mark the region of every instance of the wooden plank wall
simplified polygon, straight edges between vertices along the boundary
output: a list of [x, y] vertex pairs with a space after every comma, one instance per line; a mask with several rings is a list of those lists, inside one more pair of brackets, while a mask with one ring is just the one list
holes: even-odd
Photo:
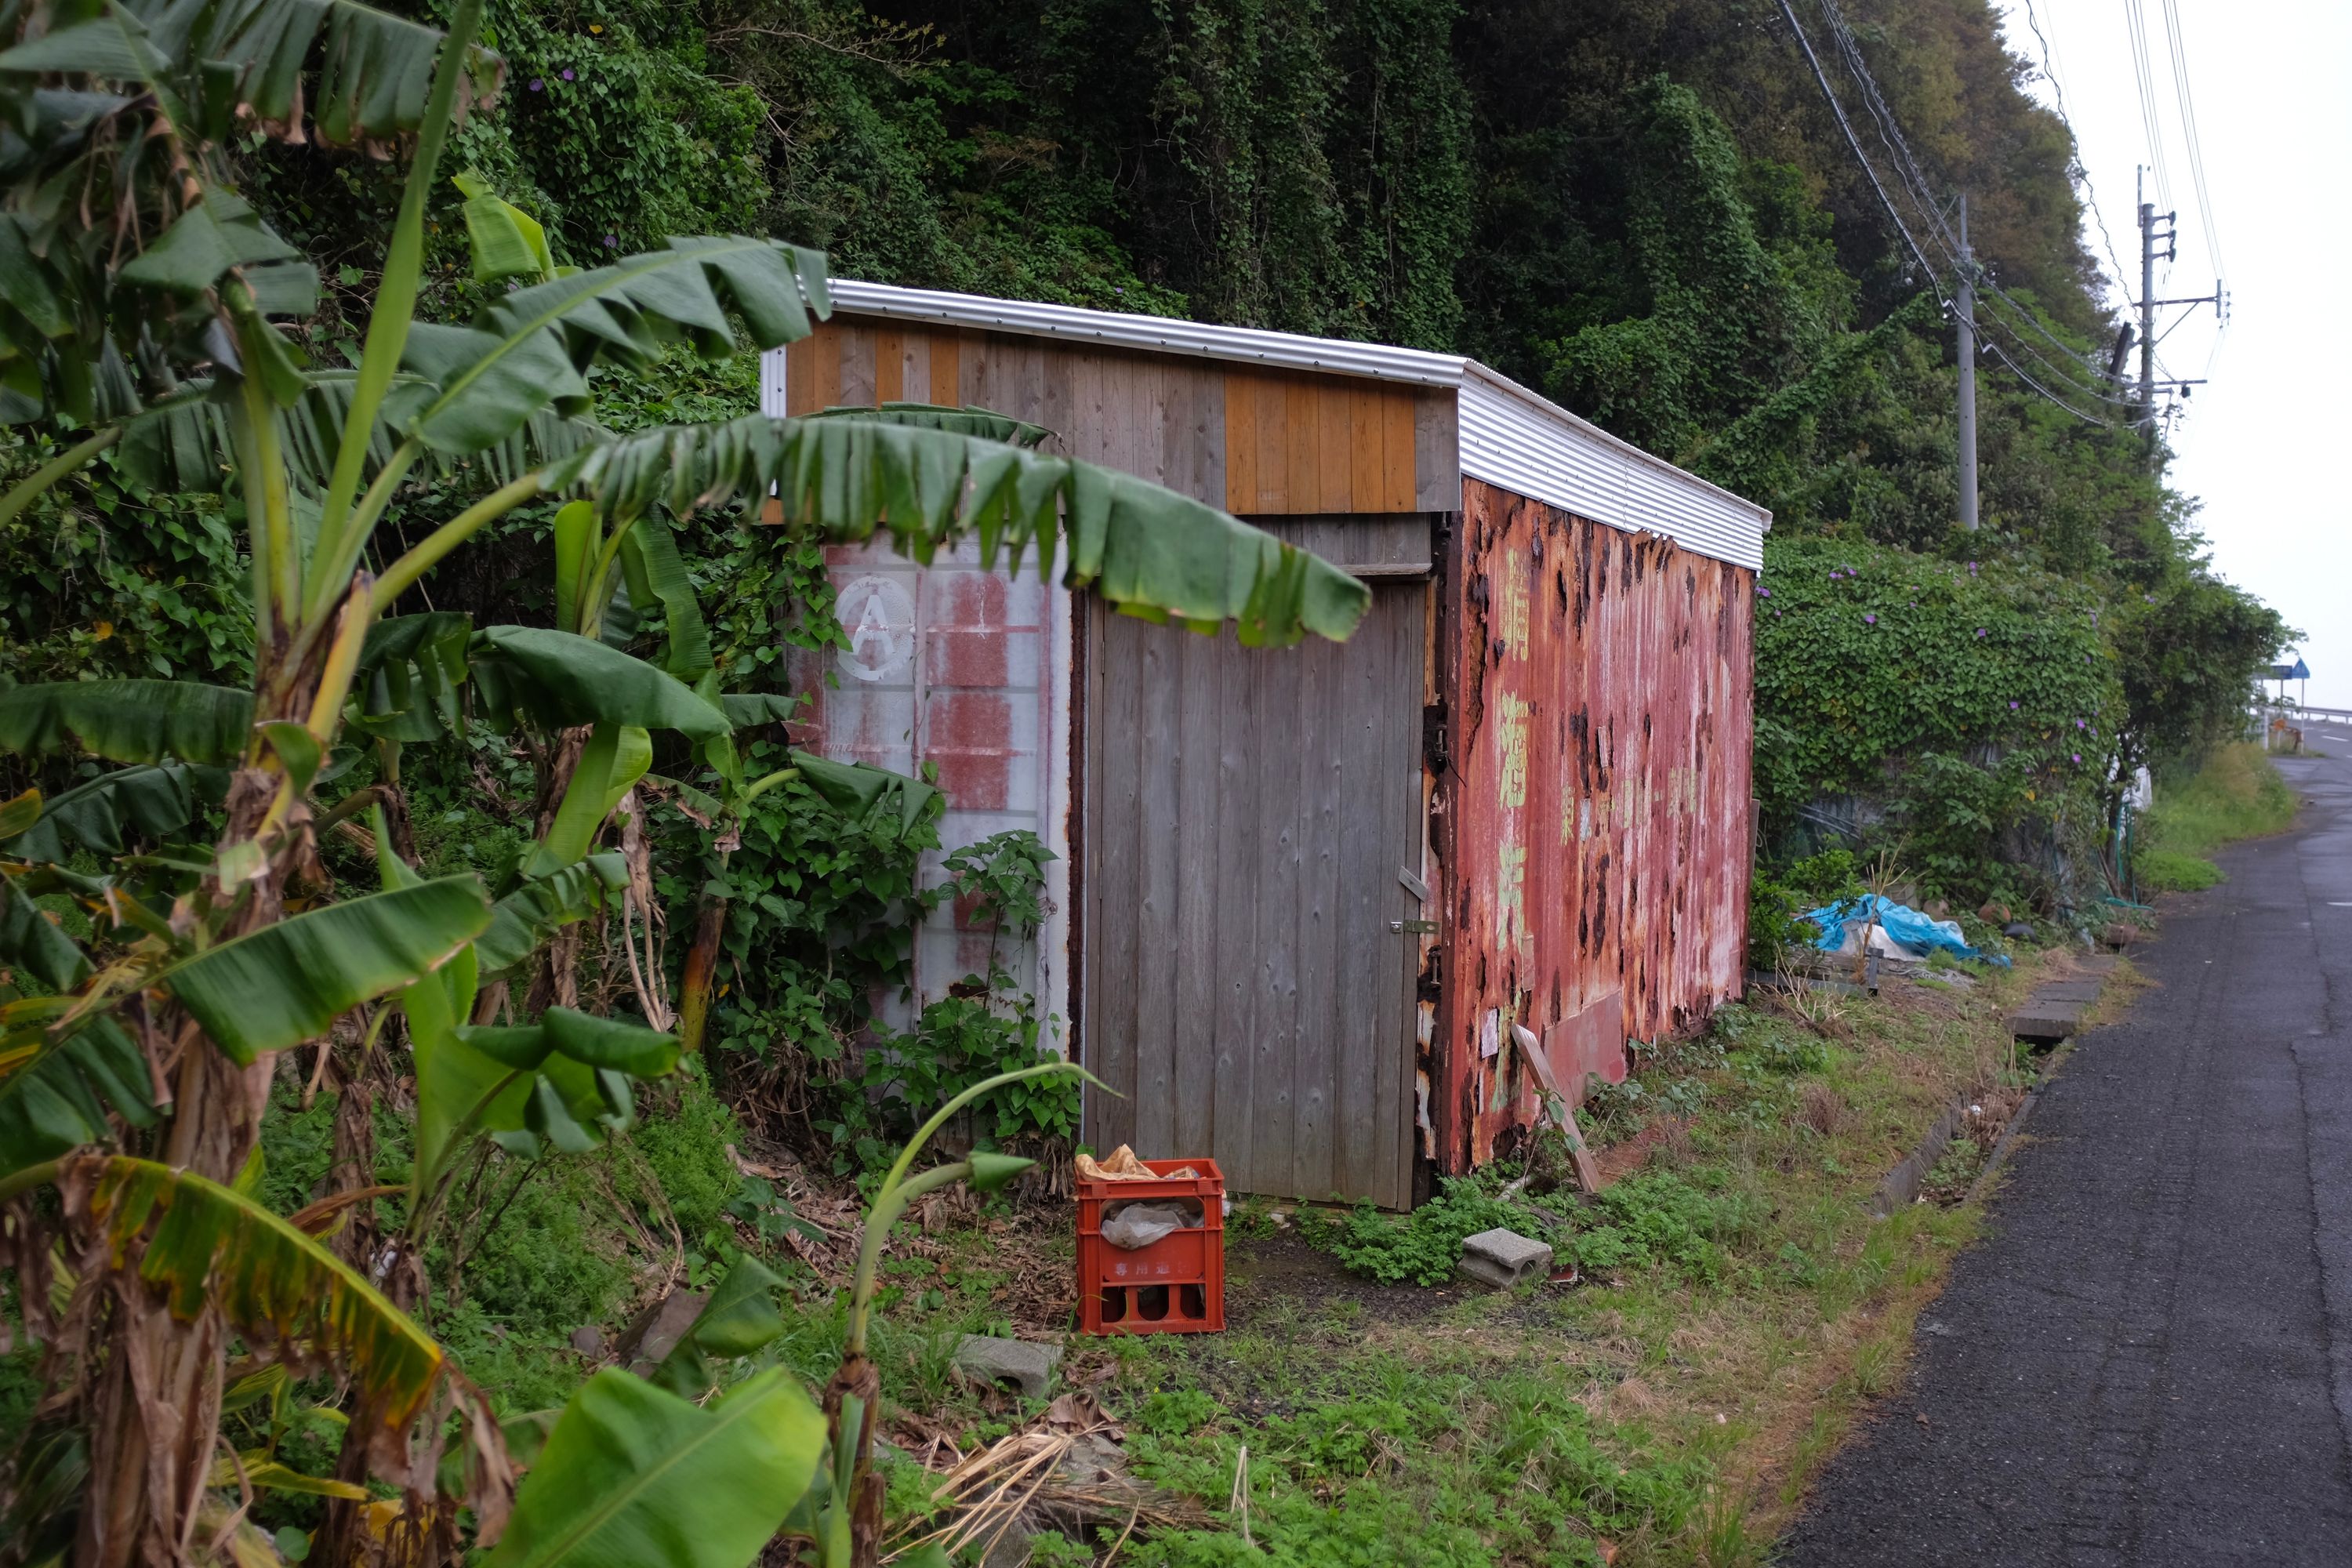
[[1234, 1191], [1318, 1200], [1368, 1197], [1394, 1209], [1411, 1203], [1417, 939], [1390, 928], [1423, 913], [1398, 873], [1420, 863], [1422, 773], [1419, 751], [1425, 586], [1409, 582], [1378, 585], [1370, 612], [1349, 641], [1271, 650], [1176, 632], [1090, 607], [1087, 700], [1085, 1060], [1120, 1097], [1088, 1092], [1085, 1137], [1099, 1149], [1128, 1142], [1146, 1155], [1209, 1153]]
[[1265, 370], [1190, 356], [1105, 348], [1040, 337], [837, 318], [785, 353], [787, 413], [901, 401], [980, 406], [1046, 426], [1056, 434], [1050, 449], [1135, 473], [1243, 515], [1371, 514], [1456, 510], [1459, 500], [1454, 392], [1344, 375]]

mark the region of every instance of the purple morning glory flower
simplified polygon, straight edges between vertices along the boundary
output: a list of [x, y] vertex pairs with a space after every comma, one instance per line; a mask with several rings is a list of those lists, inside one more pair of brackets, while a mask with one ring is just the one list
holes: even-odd
[[1874, 614], [1866, 614], [1864, 617], [1865, 624], [1874, 625], [1877, 618]]
[[2072, 754], [2072, 760], [2075, 764], [2080, 764], [2083, 759], [2080, 753], [2076, 752]]
[[617, 247], [617, 237], [608, 233], [603, 239], [604, 246], [608, 248]]
[[1978, 638], [1985, 638], [1988, 635], [1987, 628], [1978, 627], [1975, 634]]
[[566, 68], [560, 73], [562, 80], [571, 81], [575, 79], [575, 70], [571, 68]]
[[542, 91], [544, 85], [543, 78], [532, 78], [528, 85], [529, 90], [534, 92]]
[[1759, 597], [1768, 598], [1771, 596], [1769, 589], [1759, 585], [1758, 589], [1758, 594]]
[[2085, 721], [2079, 718], [2075, 721], [2078, 729], [2084, 729], [2087, 727]]
[[2021, 704], [2016, 700], [2013, 700], [2009, 702], [2009, 707], [2011, 710], [2017, 710]]

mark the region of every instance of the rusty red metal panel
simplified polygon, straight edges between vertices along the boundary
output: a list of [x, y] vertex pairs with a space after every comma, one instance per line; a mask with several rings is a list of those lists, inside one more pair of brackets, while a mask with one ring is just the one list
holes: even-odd
[[1446, 890], [1444, 984], [1434, 1044], [1436, 1158], [1454, 1173], [1487, 1162], [1536, 1117], [1533, 1076], [1519, 1060], [1511, 1026], [1525, 1025], [1546, 1047], [1563, 1086], [1625, 1077], [1624, 1040], [1659, 1038], [1693, 1028], [1740, 986], [1750, 868], [1753, 573], [1652, 536], [1612, 529], [1477, 480], [1465, 480], [1459, 538], [1448, 572], [1450, 768], [1444, 791]]

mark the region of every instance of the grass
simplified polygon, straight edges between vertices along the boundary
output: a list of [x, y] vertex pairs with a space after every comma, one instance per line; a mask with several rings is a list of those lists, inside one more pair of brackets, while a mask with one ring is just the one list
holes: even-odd
[[2291, 825], [2297, 806], [2296, 796], [2260, 746], [2248, 742], [2219, 748], [2191, 775], [2159, 782], [2155, 806], [2144, 816], [2133, 868], [2145, 892], [2189, 891], [2211, 886], [2222, 880], [2222, 874], [2208, 857], [2215, 849], [2240, 839], [2283, 831]]
[[[1643, 1050], [1634, 1094], [1618, 1094], [1591, 1131], [1603, 1150], [1651, 1132], [1646, 1161], [1589, 1205], [1562, 1192], [1527, 1202], [1503, 1197], [1496, 1173], [1456, 1185], [1411, 1219], [1359, 1211], [1259, 1215], [1228, 1243], [1227, 1333], [1073, 1342], [1066, 1371], [1123, 1421], [1136, 1473], [1204, 1507], [1212, 1525], [1132, 1537], [1117, 1553], [1121, 1568], [1332, 1568], [1405, 1562], [1452, 1568], [1615, 1563], [1620, 1568], [1755, 1568], [1861, 1410], [1900, 1387], [1916, 1318], [1976, 1228], [1975, 1210], [1923, 1204], [1874, 1221], [1869, 1196], [1956, 1096], [2011, 1073], [2004, 1009], [2034, 981], [2032, 959], [1965, 992], [1893, 985], [1882, 998], [1837, 998], [1805, 1020], [1757, 1008], [1727, 1007], [1700, 1039]], [[971, 1397], [922, 1363], [926, 1336], [972, 1321], [985, 1290], [951, 1288], [936, 1298], [908, 1293], [890, 1314], [883, 1372], [892, 1399], [973, 1436], [993, 1435], [1018, 1411], [975, 1412]], [[1465, 1288], [1437, 1264], [1465, 1226], [1499, 1219], [1549, 1237], [1584, 1268], [1586, 1283], [1499, 1294]], [[1097, 1562], [1119, 1530], [1055, 1542], [1053, 1564]], [[1233, 1500], [1246, 1449], [1246, 1519]]]
[[[1643, 1047], [1632, 1084], [1590, 1110], [1595, 1145], [1647, 1152], [1595, 1202], [1503, 1196], [1501, 1173], [1486, 1173], [1409, 1219], [1345, 1209], [1314, 1221], [1246, 1202], [1230, 1230], [1227, 1334], [1070, 1342], [1065, 1385], [1093, 1390], [1123, 1425], [1136, 1473], [1201, 1505], [1204, 1528], [1137, 1532], [1116, 1554], [1121, 1568], [1333, 1567], [1407, 1562], [1442, 1568], [1617, 1564], [1623, 1568], [1755, 1568], [1861, 1410], [1900, 1386], [1914, 1322], [1976, 1226], [1974, 1210], [1923, 1204], [1874, 1222], [1870, 1194], [1958, 1094], [2011, 1072], [2003, 1011], [2034, 979], [2032, 958], [1965, 991], [1894, 984], [1880, 998], [1810, 995], [1786, 1012], [1727, 1006], [1698, 1039]], [[729, 1251], [717, 1209], [737, 1178], [725, 1151], [732, 1128], [698, 1083], [650, 1113], [625, 1153], [584, 1159], [530, 1185], [468, 1268], [465, 1300], [435, 1303], [431, 1316], [503, 1412], [554, 1405], [583, 1370], [562, 1337], [583, 1321], [612, 1329], [649, 1287], [683, 1266], [695, 1283]], [[1035, 1333], [1063, 1321], [1071, 1258], [1066, 1209], [1011, 1210], [993, 1200], [930, 1229], [910, 1221], [887, 1259], [873, 1347], [899, 1440], [944, 1428], [969, 1449], [1039, 1414], [1041, 1405], [960, 1383], [949, 1363], [959, 1332]], [[1463, 1229], [1498, 1221], [1547, 1235], [1586, 1282], [1501, 1294], [1464, 1288], [1449, 1267]], [[768, 1258], [789, 1280], [788, 1332], [745, 1364], [785, 1364], [814, 1386], [833, 1371], [844, 1318], [825, 1284], [777, 1251]], [[327, 1115], [280, 1103], [272, 1115], [270, 1178], [290, 1203], [324, 1173]], [[1117, 1528], [1043, 1546], [1050, 1568], [1100, 1562]], [[909, 1465], [890, 1466], [893, 1511], [923, 1512], [928, 1481]], [[667, 1214], [642, 1202], [640, 1165], [672, 1191]], [[0, 1409], [14, 1393], [0, 1365]], [[387, 1136], [386, 1167], [405, 1157]]]

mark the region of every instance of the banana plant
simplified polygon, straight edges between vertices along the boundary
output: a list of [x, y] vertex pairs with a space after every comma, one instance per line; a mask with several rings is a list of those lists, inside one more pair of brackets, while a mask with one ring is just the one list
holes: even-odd
[[[971, 534], [990, 562], [1051, 571], [1132, 613], [1270, 644], [1349, 634], [1369, 598], [1356, 580], [1213, 509], [1129, 477], [1038, 452], [973, 417], [740, 419], [612, 436], [595, 424], [588, 373], [601, 363], [637, 368], [680, 345], [710, 360], [793, 342], [831, 310], [822, 255], [766, 237], [703, 236], [575, 271], [483, 191], [467, 193], [478, 255], [509, 287], [462, 321], [420, 321], [428, 203], [462, 115], [491, 110], [503, 66], [479, 44], [484, 0], [454, 0], [446, 31], [342, 0], [28, 0], [0, 14], [0, 415], [47, 457], [0, 498], [5, 517], [111, 449], [153, 483], [233, 490], [243, 501], [255, 647], [250, 687], [126, 679], [0, 687], [0, 750], [96, 768], [89, 783], [18, 803], [0, 845], [0, 957], [14, 976], [0, 1004], [0, 1194], [57, 1185], [64, 1208], [13, 1206], [12, 1261], [38, 1272], [54, 1239], [88, 1265], [69, 1287], [110, 1302], [54, 1394], [88, 1434], [79, 1556], [106, 1564], [245, 1552], [235, 1489], [214, 1485], [226, 1345], [252, 1313], [336, 1330], [261, 1341], [283, 1357], [319, 1356], [364, 1391], [369, 1473], [401, 1488], [384, 1550], [412, 1562], [453, 1552], [456, 1508], [420, 1465], [442, 1427], [383, 1359], [409, 1331], [248, 1215], [221, 1222], [200, 1272], [173, 1252], [197, 1215], [224, 1215], [254, 1156], [274, 1057], [358, 1016], [405, 1012], [411, 1040], [478, 1075], [475, 1101], [436, 1084], [434, 1175], [463, 1140], [499, 1135], [561, 1150], [625, 1121], [625, 1087], [652, 1056], [555, 1011], [494, 1037], [460, 1016], [484, 974], [523, 964], [605, 880], [594, 837], [654, 735], [677, 735], [723, 777], [735, 724], [672, 594], [661, 520], [780, 499], [790, 537], [890, 541], [919, 561]], [[589, 738], [526, 879], [498, 900], [472, 876], [404, 879], [345, 898], [318, 857], [318, 835], [397, 792], [397, 749], [446, 735], [462, 686], [478, 712]], [[255, 135], [406, 154], [407, 170], [355, 364], [314, 364], [298, 326], [316, 310], [316, 271], [237, 189], [228, 141]], [[406, 595], [482, 529], [541, 497], [565, 500], [573, 595], [560, 626], [476, 626], [401, 613]], [[640, 1494], [671, 1531], [702, 1455], [778, 1468], [800, 1421], [783, 1394], [745, 1391], [691, 1417], [602, 1393], [574, 1429], [583, 1464], [626, 1465], [676, 1445], [677, 1486]], [[406, 545], [382, 527], [431, 473], [485, 476], [470, 505]], [[632, 658], [603, 636], [615, 568], [635, 608], [666, 607], [670, 636], [659, 663]], [[359, 741], [378, 750], [377, 797], [321, 798]], [[105, 1188], [86, 1161], [148, 1160], [163, 1173]], [[481, 1546], [498, 1532], [495, 1452], [481, 1466]]]
[[847, 1304], [847, 1327], [842, 1361], [824, 1394], [824, 1405], [829, 1419], [825, 1475], [793, 1514], [790, 1527], [813, 1542], [816, 1568], [871, 1568], [877, 1562], [883, 1526], [883, 1483], [872, 1466], [873, 1436], [880, 1403], [879, 1372], [868, 1354], [868, 1338], [881, 1258], [892, 1228], [917, 1199], [960, 1182], [982, 1192], [996, 1191], [1035, 1163], [1029, 1159], [976, 1149], [963, 1160], [915, 1173], [914, 1164], [928, 1142], [961, 1110], [998, 1089], [1034, 1078], [1068, 1075], [1108, 1088], [1075, 1063], [1057, 1060], [1001, 1074], [971, 1086], [942, 1105], [909, 1139], [877, 1189], [862, 1226], [858, 1258]]

